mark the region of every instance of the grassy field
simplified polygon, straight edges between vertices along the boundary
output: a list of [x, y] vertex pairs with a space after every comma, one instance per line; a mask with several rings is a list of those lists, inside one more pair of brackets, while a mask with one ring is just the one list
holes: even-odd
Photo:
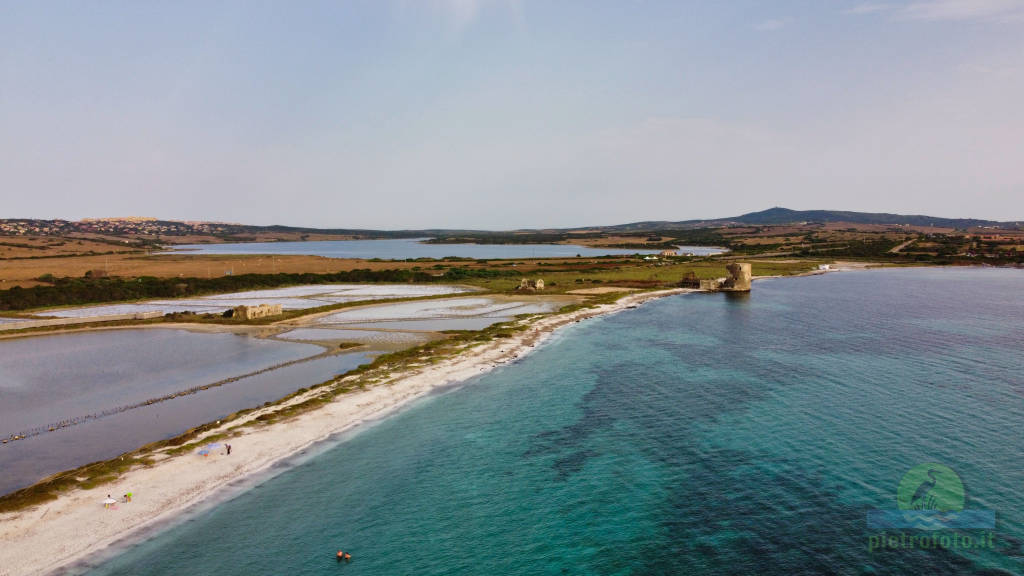
[[[524, 270], [523, 277], [544, 279], [546, 292], [560, 293], [581, 288], [606, 285], [640, 288], [662, 288], [678, 284], [685, 274], [692, 271], [700, 278], [714, 278], [727, 276], [726, 266], [729, 261], [714, 259], [684, 262], [665, 262], [650, 263], [639, 260], [619, 261], [614, 267], [596, 268], [593, 262], [588, 269], [584, 263], [578, 264], [578, 269], [565, 269], [556, 265], [533, 267]], [[827, 260], [798, 259], [777, 259], [752, 260], [754, 276], [794, 275], [810, 271]], [[519, 285], [519, 278], [469, 279], [463, 283], [476, 285], [491, 291], [502, 292], [512, 291]]]
[[347, 259], [334, 259], [315, 256], [215, 255], [177, 255], [112, 254], [104, 255], [63, 256], [42, 258], [7, 260], [0, 265], [0, 290], [16, 286], [29, 287], [41, 284], [37, 279], [48, 274], [59, 277], [81, 277], [91, 271], [101, 271], [112, 276], [135, 277], [145, 276], [162, 277], [209, 278], [232, 274], [312, 273], [323, 274], [362, 268], [367, 269], [411, 269], [418, 264], [406, 262], [377, 262]]

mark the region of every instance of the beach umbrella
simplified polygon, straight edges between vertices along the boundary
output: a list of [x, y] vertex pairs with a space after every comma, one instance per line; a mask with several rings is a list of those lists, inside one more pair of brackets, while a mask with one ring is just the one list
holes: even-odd
[[210, 454], [210, 450], [204, 448], [204, 449], [199, 450], [198, 454], [206, 456], [206, 455]]

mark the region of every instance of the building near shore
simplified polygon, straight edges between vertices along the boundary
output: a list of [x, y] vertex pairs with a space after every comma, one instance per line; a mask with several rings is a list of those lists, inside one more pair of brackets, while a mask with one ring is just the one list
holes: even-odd
[[691, 288], [708, 291], [750, 292], [752, 282], [752, 265], [748, 263], [737, 263], [730, 263], [727, 267], [730, 276], [717, 278], [699, 279], [693, 271], [686, 273], [680, 282], [680, 287]]
[[723, 283], [727, 280], [724, 276], [719, 278], [703, 279], [699, 281], [698, 287], [700, 290], [711, 291], [718, 291]]
[[241, 318], [249, 320], [279, 315], [283, 313], [282, 305], [278, 304], [262, 304], [254, 306], [247, 306], [243, 305], [233, 308], [233, 318]]
[[544, 279], [529, 279], [523, 278], [516, 290], [543, 290], [545, 286]]

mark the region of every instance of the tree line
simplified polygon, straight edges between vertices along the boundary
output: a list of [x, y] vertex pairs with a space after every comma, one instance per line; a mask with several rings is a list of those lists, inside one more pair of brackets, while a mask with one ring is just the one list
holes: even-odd
[[477, 269], [454, 267], [441, 274], [405, 269], [376, 270], [360, 269], [323, 274], [307, 273], [252, 274], [233, 275], [210, 278], [162, 278], [147, 276], [134, 278], [114, 277], [87, 278], [60, 277], [46, 277], [47, 284], [28, 288], [16, 287], [0, 291], [0, 310], [15, 311], [46, 307], [89, 304], [155, 298], [172, 298], [306, 284], [355, 283], [428, 283], [449, 282], [475, 278], [492, 278], [504, 276], [518, 276], [519, 272], [513, 270]]

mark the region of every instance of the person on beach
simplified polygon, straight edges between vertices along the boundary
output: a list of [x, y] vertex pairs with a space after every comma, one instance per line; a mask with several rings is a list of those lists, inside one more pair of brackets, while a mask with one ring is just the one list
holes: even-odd
[[231, 446], [230, 444], [226, 444], [227, 455], [230, 455], [231, 453]]

